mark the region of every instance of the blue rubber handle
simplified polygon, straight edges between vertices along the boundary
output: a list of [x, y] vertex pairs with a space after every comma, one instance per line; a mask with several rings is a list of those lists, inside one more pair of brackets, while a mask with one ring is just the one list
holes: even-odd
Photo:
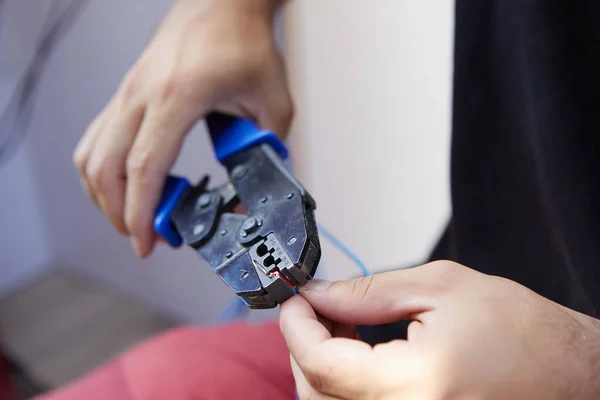
[[170, 215], [178, 200], [187, 188], [192, 187], [187, 179], [171, 175], [167, 177], [161, 198], [155, 214], [154, 225], [154, 231], [158, 234], [172, 247], [176, 248], [181, 246], [183, 241], [181, 237], [174, 227], [171, 220]]
[[287, 149], [274, 132], [266, 130], [260, 130], [254, 122], [248, 119], [244, 119], [218, 113], [211, 113], [206, 118], [207, 125], [211, 136], [216, 156], [220, 163], [224, 163], [227, 158], [241, 151], [254, 146], [262, 144], [268, 144], [277, 152], [282, 159], [287, 159], [288, 155]]
[[[206, 120], [217, 159], [223, 165], [229, 157], [239, 152], [254, 146], [264, 144], [270, 145], [284, 161], [288, 156], [287, 148], [273, 132], [266, 130], [260, 130], [253, 121], [218, 113], [212, 113], [207, 116]], [[176, 248], [182, 245], [183, 240], [173, 226], [170, 215], [178, 200], [187, 188], [192, 186], [185, 178], [169, 175], [167, 178], [160, 201], [155, 214], [154, 227], [155, 232], [159, 235], [172, 247]]]

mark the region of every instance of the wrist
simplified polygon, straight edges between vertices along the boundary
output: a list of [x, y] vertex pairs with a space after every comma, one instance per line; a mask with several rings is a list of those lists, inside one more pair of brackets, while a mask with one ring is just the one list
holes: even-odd
[[[246, 13], [259, 15], [268, 19], [271, 20], [276, 12], [285, 4], [287, 0], [201, 0], [207, 5], [211, 7], [234, 9], [237, 11]], [[199, 0], [178, 0], [183, 2], [191, 1], [195, 2]]]
[[571, 331], [573, 339], [571, 343], [564, 344], [572, 348], [572, 365], [562, 365], [569, 377], [571, 392], [577, 394], [576, 398], [585, 399], [600, 399], [600, 364], [600, 320], [595, 319], [579, 313], [575, 313], [573, 320], [578, 324], [578, 328]]

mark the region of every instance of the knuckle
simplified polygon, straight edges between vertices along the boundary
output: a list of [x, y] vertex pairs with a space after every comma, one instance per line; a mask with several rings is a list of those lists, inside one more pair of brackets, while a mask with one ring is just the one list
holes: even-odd
[[91, 150], [90, 142], [93, 136], [97, 134], [98, 131], [102, 126], [104, 119], [104, 113], [102, 112], [94, 118], [85, 131], [82, 137], [73, 152], [72, 156], [73, 162], [80, 173], [80, 174], [85, 175], [86, 167], [91, 155]]
[[355, 297], [361, 300], [365, 299], [368, 295], [373, 284], [374, 279], [376, 279], [374, 275], [368, 276], [355, 279], [352, 281], [351, 292], [352, 297]]
[[127, 159], [126, 163], [127, 175], [132, 177], [135, 179], [140, 179], [147, 176], [150, 172], [152, 167], [153, 159], [154, 159], [153, 154], [147, 151], [134, 151]]
[[455, 262], [447, 260], [439, 260], [433, 262], [430, 264], [431, 268], [439, 273], [446, 274], [452, 274], [457, 273], [460, 269], [461, 265]]
[[119, 96], [122, 103], [127, 104], [131, 102], [134, 98], [138, 96], [140, 92], [145, 81], [144, 77], [145, 73], [144, 63], [140, 61], [138, 64], [131, 68], [124, 77], [121, 83], [119, 91], [120, 96]]
[[86, 175], [95, 187], [100, 186], [103, 182], [105, 178], [105, 173], [106, 175], [105, 169], [102, 164], [93, 162], [88, 164], [86, 167]]
[[177, 90], [178, 85], [176, 76], [171, 75], [162, 81], [161, 81], [153, 91], [153, 95], [155, 99], [159, 102], [164, 102], [173, 97]]
[[88, 166], [86, 168], [86, 174], [88, 178], [93, 184], [97, 188], [107, 188], [115, 182], [116, 177], [113, 168], [111, 167], [112, 163], [106, 160], [96, 163], [88, 163]]
[[[194, 75], [192, 73], [188, 73], [184, 70], [176, 70], [165, 76], [156, 86], [153, 91], [153, 97], [156, 102], [160, 103], [164, 103], [182, 98], [191, 98], [198, 86], [191, 84], [190, 77]], [[198, 78], [197, 80], [201, 82], [206, 82], [210, 80], [206, 79], [202, 79]]]
[[434, 279], [439, 286], [451, 287], [461, 282], [463, 278], [464, 274], [464, 267], [456, 262], [445, 260], [441, 260], [430, 263], [428, 266], [432, 273]]
[[122, 84], [119, 92], [120, 96], [121, 103], [125, 104], [129, 103], [138, 92], [138, 86], [137, 79], [131, 75], [137, 75], [133, 72], [126, 76]]

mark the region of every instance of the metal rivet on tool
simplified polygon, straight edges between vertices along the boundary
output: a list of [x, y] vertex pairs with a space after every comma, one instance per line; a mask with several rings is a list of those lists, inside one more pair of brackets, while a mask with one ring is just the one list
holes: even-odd
[[226, 229], [223, 229], [220, 231], [220, 235], [223, 236], [227, 234], [227, 230]]
[[197, 202], [197, 206], [200, 208], [205, 208], [210, 205], [211, 201], [211, 195], [207, 193], [203, 193], [198, 199]]
[[243, 231], [241, 233], [242, 238], [243, 237], [244, 237], [248, 236], [247, 232]]
[[268, 199], [265, 195], [265, 197], [262, 197], [260, 201], [262, 202], [260, 203], [265, 203], [269, 200]]
[[193, 234], [196, 235], [198, 235], [202, 233], [205, 227], [203, 224], [199, 224], [195, 226], [194, 226], [193, 230]]
[[290, 245], [294, 244], [297, 240], [296, 237], [293, 236], [289, 238], [287, 242]]
[[253, 217], [248, 217], [244, 222], [242, 226], [243, 233], [247, 234], [252, 232], [259, 228], [262, 224], [262, 222], [259, 218]]
[[239, 165], [235, 167], [234, 168], [231, 174], [232, 178], [238, 180], [242, 178], [246, 175], [247, 171], [247, 168], [243, 165]]
[[292, 193], [291, 191], [290, 193], [288, 193], [286, 197], [288, 198], [286, 199], [292, 199], [294, 195], [293, 191]]
[[226, 259], [227, 258], [229, 258], [233, 256], [233, 252], [229, 251], [225, 254]]

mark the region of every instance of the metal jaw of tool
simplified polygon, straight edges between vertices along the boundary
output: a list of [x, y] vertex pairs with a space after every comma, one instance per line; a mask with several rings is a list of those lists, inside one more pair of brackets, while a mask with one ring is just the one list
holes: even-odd
[[[303, 285], [315, 275], [321, 253], [314, 213], [316, 202], [285, 166], [282, 156], [286, 155], [285, 149], [275, 136], [265, 135], [250, 122], [215, 114], [207, 118], [217, 156], [228, 172], [230, 182], [222, 187], [208, 189], [208, 176], [193, 187], [183, 178], [169, 177], [155, 220], [155, 228], [174, 248], [184, 242], [196, 250], [232, 290], [252, 309], [274, 308], [293, 295], [297, 286]], [[224, 146], [223, 143], [242, 143], [246, 143], [240, 148]], [[247, 214], [235, 213], [241, 204]], [[229, 136], [238, 139], [221, 141], [216, 139]], [[239, 140], [240, 133], [245, 139], [260, 137], [260, 140]]]

